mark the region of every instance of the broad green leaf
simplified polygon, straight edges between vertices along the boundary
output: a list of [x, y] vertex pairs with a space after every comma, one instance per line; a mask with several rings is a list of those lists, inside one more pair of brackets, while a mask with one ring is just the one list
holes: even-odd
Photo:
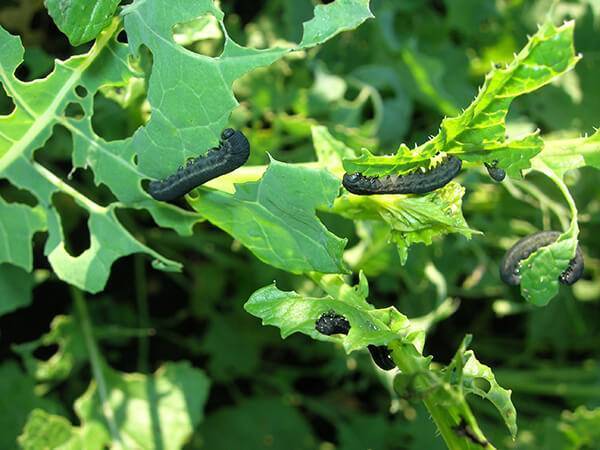
[[[376, 309], [366, 301], [368, 290], [365, 277], [361, 276], [361, 283], [353, 287], [346, 285], [338, 275], [324, 276], [328, 287], [328, 296], [318, 298], [306, 297], [293, 292], [283, 292], [274, 285], [265, 287], [255, 292], [244, 305], [246, 311], [262, 320], [263, 325], [272, 325], [280, 328], [281, 336], [285, 338], [294, 333], [299, 332], [318, 340], [329, 342], [340, 342], [348, 353], [365, 347], [369, 344], [382, 345], [402, 337], [408, 330], [408, 319], [394, 308]], [[351, 327], [347, 336], [339, 335], [327, 336], [320, 333], [315, 329], [315, 323], [321, 315], [330, 311], [343, 316], [350, 322]]]
[[190, 205], [211, 222], [237, 239], [263, 261], [271, 265], [293, 273], [304, 273], [314, 271], [325, 273], [341, 273], [346, 272], [342, 259], [342, 252], [347, 240], [338, 238], [326, 229], [314, 213], [318, 206], [331, 206], [338, 193], [340, 182], [326, 171], [295, 166], [273, 160], [261, 179], [257, 182], [236, 185], [236, 191], [234, 195], [219, 191], [200, 191], [198, 196], [188, 198]]
[[[121, 85], [131, 75], [126, 62], [127, 48], [113, 39], [119, 25], [115, 21], [108, 30], [101, 34], [95, 45], [87, 54], [73, 57], [65, 62], [57, 62], [55, 69], [47, 78], [31, 83], [23, 83], [12, 76], [23, 57], [23, 48], [19, 40], [0, 27], [0, 46], [3, 50], [0, 62], [0, 81], [17, 106], [11, 115], [0, 117], [0, 177], [8, 179], [14, 185], [32, 192], [40, 203], [33, 209], [20, 205], [2, 205], [3, 209], [13, 210], [22, 216], [22, 224], [29, 224], [24, 233], [12, 234], [21, 237], [12, 244], [20, 247], [14, 250], [9, 261], [30, 270], [30, 252], [21, 247], [20, 239], [30, 241], [30, 236], [37, 230], [48, 229], [45, 253], [58, 277], [88, 291], [96, 292], [102, 289], [109, 275], [111, 265], [118, 258], [136, 252], [146, 253], [160, 261], [164, 266], [176, 270], [179, 266], [137, 242], [117, 220], [113, 206], [103, 207], [86, 198], [40, 164], [32, 161], [33, 154], [50, 136], [55, 125], [60, 124], [73, 132], [76, 156], [79, 143], [95, 154], [101, 150], [98, 137], [80, 132], [78, 120], [65, 116], [65, 108], [71, 103], [79, 103], [86, 113], [85, 122], [90, 120], [93, 94], [103, 85]], [[74, 258], [66, 251], [60, 217], [51, 200], [54, 192], [62, 192], [70, 196], [89, 213], [90, 248]], [[6, 229], [14, 226], [15, 214], [0, 214], [0, 226]], [[122, 167], [116, 154], [111, 154], [111, 173], [119, 173]], [[129, 173], [121, 176], [121, 182], [128, 183], [132, 178]], [[84, 89], [84, 98], [76, 93], [76, 88]], [[155, 215], [164, 214], [157, 211], [166, 207], [159, 205]], [[141, 196], [142, 191], [138, 184], [136, 188]]]
[[245, 400], [238, 405], [221, 408], [207, 418], [200, 428], [202, 447], [213, 450], [228, 450], [242, 447], [249, 450], [268, 448], [274, 450], [285, 450], [291, 447], [300, 450], [318, 448], [309, 425], [302, 414], [283, 397], [262, 397]]
[[[94, 432], [98, 437], [94, 443], [99, 445], [116, 444], [115, 440], [117, 436], [124, 448], [132, 448], [178, 450], [188, 441], [194, 429], [203, 418], [203, 409], [207, 399], [210, 382], [203, 372], [194, 368], [187, 362], [171, 363], [164, 365], [151, 375], [117, 373], [107, 368], [104, 372], [106, 379], [106, 400], [101, 402], [96, 384], [92, 383], [84, 395], [75, 402], [75, 409], [81, 422], [84, 433]], [[105, 417], [106, 411], [111, 411], [111, 417]]]
[[554, 140], [550, 139], [545, 140], [542, 152], [537, 155], [534, 160], [539, 160], [561, 177], [569, 170], [580, 168], [586, 166], [593, 167], [600, 170], [600, 131], [596, 131], [592, 136], [570, 139], [558, 139]]
[[487, 76], [484, 84], [476, 98], [460, 116], [443, 119], [438, 135], [411, 151], [404, 143], [395, 156], [374, 156], [365, 148], [359, 157], [343, 161], [346, 172], [360, 172], [366, 175], [386, 175], [392, 173], [405, 173], [420, 167], [429, 168], [431, 158], [441, 152], [457, 155], [469, 162], [491, 162], [495, 161], [513, 177], [518, 177], [520, 171], [529, 167], [529, 160], [542, 150], [543, 142], [536, 132], [515, 140], [507, 140], [505, 122], [509, 107], [515, 98], [534, 91], [549, 83], [573, 67], [579, 58], [575, 56], [573, 45], [573, 21], [557, 27], [548, 22], [542, 26], [510, 64], [503, 68], [494, 68]]
[[16, 266], [9, 264], [0, 264], [0, 316], [11, 312], [19, 308], [29, 306], [32, 300], [33, 275]]
[[120, 0], [96, 0], [92, 2], [85, 0], [45, 0], [46, 8], [60, 30], [68, 36], [69, 40], [73, 46], [83, 44], [96, 38], [101, 31], [110, 24]]
[[[13, 345], [13, 350], [20, 355], [29, 374], [37, 380], [45, 382], [56, 382], [64, 380], [71, 376], [74, 369], [80, 366], [87, 360], [87, 352], [79, 324], [70, 316], [56, 316], [52, 322], [50, 331], [34, 341], [21, 344]], [[34, 354], [39, 348], [57, 346], [56, 352], [46, 360], [37, 359]]]
[[50, 400], [38, 397], [35, 392], [35, 381], [21, 371], [17, 364], [11, 361], [6, 361], [0, 367], [0, 426], [2, 431], [0, 434], [0, 448], [5, 449], [12, 449], [16, 448], [16, 440], [27, 420], [27, 417], [34, 408], [43, 408], [56, 412], [60, 410], [57, 404]]
[[[173, 0], [166, 9], [163, 2], [156, 0], [135, 1], [122, 11], [130, 47], [117, 42], [115, 36], [120, 30], [120, 22], [115, 20], [100, 34], [89, 53], [56, 64], [55, 70], [45, 79], [29, 83], [20, 82], [13, 75], [23, 58], [23, 47], [18, 39], [0, 28], [0, 46], [2, 53], [0, 64], [0, 80], [17, 107], [10, 116], [0, 117], [0, 177], [6, 178], [14, 185], [33, 192], [43, 209], [49, 235], [45, 251], [58, 277], [87, 291], [96, 292], [104, 287], [114, 260], [133, 253], [145, 253], [155, 259], [155, 267], [172, 271], [180, 270], [180, 265], [163, 257], [135, 240], [117, 220], [115, 209], [123, 206], [147, 210], [160, 226], [173, 228], [181, 235], [191, 235], [194, 224], [202, 220], [201, 216], [168, 204], [152, 200], [142, 188], [141, 180], [162, 177], [172, 172], [187, 158], [215, 144], [232, 110], [238, 105], [232, 93], [233, 82], [251, 70], [271, 63], [292, 51], [314, 46], [341, 31], [356, 26], [371, 16], [365, 2], [336, 2], [324, 8], [317, 8], [314, 20], [308, 28], [312, 34], [305, 36], [300, 47], [259, 50], [242, 47], [231, 40], [225, 31], [222, 12], [209, 0]], [[94, 96], [100, 88], [126, 86], [133, 75], [128, 62], [128, 53], [137, 54], [141, 45], [147, 46], [153, 54], [152, 74], [148, 81], [148, 100], [152, 109], [150, 121], [131, 138], [107, 142], [94, 133], [91, 123]], [[71, 133], [73, 140], [73, 168], [92, 168], [95, 183], [107, 185], [119, 202], [104, 206], [94, 203], [46, 168], [33, 161], [33, 155], [49, 138], [55, 125], [61, 125]], [[219, 22], [225, 34], [225, 50], [219, 58], [204, 57], [182, 49], [173, 38], [173, 26], [211, 13]], [[89, 214], [90, 248], [77, 257], [71, 256], [65, 249], [60, 216], [50, 201], [55, 191], [70, 195]], [[82, 118], [68, 117], [64, 112], [70, 103], [80, 104], [84, 112]], [[325, 19], [337, 13], [335, 25]], [[63, 7], [77, 5], [63, 2]], [[2, 214], [0, 223], [7, 219]]]
[[389, 240], [396, 244], [402, 264], [406, 262], [409, 247], [416, 243], [431, 244], [434, 237], [457, 232], [470, 239], [471, 235], [475, 231], [469, 228], [462, 214], [462, 197], [466, 190], [457, 183], [451, 183], [443, 188], [423, 196], [376, 195], [370, 196], [358, 196], [349, 194], [339, 197], [334, 204], [334, 211], [345, 217], [355, 220], [381, 221], [387, 225], [389, 232]]
[[29, 416], [22, 433], [17, 439], [21, 449], [26, 450], [43, 450], [47, 449], [60, 450], [78, 450], [98, 448], [97, 440], [88, 438], [87, 448], [84, 444], [83, 437], [77, 428], [73, 427], [69, 420], [61, 416], [51, 414], [41, 409], [34, 409]]

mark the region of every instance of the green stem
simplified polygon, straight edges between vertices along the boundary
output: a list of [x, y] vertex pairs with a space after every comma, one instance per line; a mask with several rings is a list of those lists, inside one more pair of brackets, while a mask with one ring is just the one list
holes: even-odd
[[81, 292], [74, 287], [71, 287], [71, 293], [75, 306], [79, 320], [93, 375], [97, 385], [98, 395], [100, 400], [102, 411], [107, 423], [114, 444], [116, 444], [117, 448], [126, 449], [126, 447], [123, 443], [115, 418], [115, 414], [108, 399], [108, 390], [106, 381], [103, 370], [104, 363], [97, 346], [94, 336], [89, 314], [85, 300]]

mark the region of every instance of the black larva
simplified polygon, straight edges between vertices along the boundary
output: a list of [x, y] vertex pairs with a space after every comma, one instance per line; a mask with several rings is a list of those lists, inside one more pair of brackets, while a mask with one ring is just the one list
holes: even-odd
[[336, 314], [334, 311], [329, 311], [326, 313], [322, 314], [319, 318], [315, 323], [315, 329], [322, 334], [329, 336], [335, 334], [340, 334], [347, 335], [351, 327], [350, 323], [344, 316]]
[[440, 188], [449, 183], [460, 172], [462, 165], [462, 161], [458, 158], [453, 156], [449, 156], [446, 161], [433, 169], [425, 173], [416, 172], [405, 175], [389, 175], [382, 177], [370, 176], [364, 176], [359, 173], [350, 174], [346, 173], [343, 178], [343, 185], [349, 192], [359, 195], [388, 194], [422, 194], [430, 192]]
[[371, 355], [373, 360], [377, 366], [383, 370], [391, 370], [397, 367], [396, 366], [390, 355], [390, 352], [386, 345], [378, 346], [372, 345], [368, 345], [368, 349]]
[[180, 167], [177, 172], [164, 179], [150, 182], [147, 190], [154, 199], [164, 201], [171, 201], [187, 193], [210, 180], [235, 170], [246, 162], [250, 153], [250, 146], [248, 140], [242, 132], [228, 128], [222, 132], [219, 146], [211, 149], [205, 154], [190, 160], [184, 167]]
[[[519, 285], [521, 281], [520, 270], [520, 263], [537, 250], [555, 242], [562, 233], [554, 231], [542, 231], [523, 238], [507, 251], [500, 264], [500, 277], [506, 284], [513, 285]], [[572, 285], [582, 276], [584, 268], [584, 262], [582, 252], [578, 245], [575, 257], [570, 262], [568, 267], [559, 277], [559, 281], [563, 284], [568, 285]]]
[[472, 442], [480, 446], [484, 447], [484, 448], [488, 446], [488, 441], [484, 439], [479, 438], [473, 430], [466, 422], [462, 417], [461, 422], [456, 426], [452, 428], [458, 436], [464, 437], [468, 439]]
[[488, 163], [484, 163], [485, 166], [488, 172], [488, 173], [493, 180], [497, 182], [501, 182], [505, 179], [506, 175], [506, 174], [505, 170], [497, 166], [498, 163], [499, 162], [495, 161], [491, 164]]

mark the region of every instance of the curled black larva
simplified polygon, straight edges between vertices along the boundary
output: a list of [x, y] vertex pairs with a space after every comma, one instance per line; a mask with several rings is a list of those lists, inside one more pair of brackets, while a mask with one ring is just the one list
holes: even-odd
[[382, 177], [370, 176], [364, 176], [359, 173], [350, 174], [346, 173], [343, 178], [343, 185], [349, 192], [359, 195], [388, 194], [422, 194], [430, 192], [440, 188], [449, 183], [460, 172], [462, 165], [462, 161], [458, 158], [453, 156], [449, 156], [446, 161], [433, 169], [424, 173], [416, 172], [405, 175], [389, 175]]
[[390, 355], [390, 350], [384, 345], [379, 346], [373, 345], [368, 345], [368, 349], [370, 353], [373, 360], [377, 366], [383, 370], [391, 370], [397, 367]]
[[505, 170], [497, 166], [498, 163], [499, 162], [495, 161], [491, 164], [488, 163], [484, 163], [485, 166], [488, 172], [488, 173], [493, 180], [497, 182], [501, 182], [505, 179], [506, 175], [506, 174]]
[[[521, 281], [520, 270], [520, 263], [540, 248], [547, 246], [555, 242], [562, 233], [554, 231], [541, 231], [525, 237], [520, 240], [512, 247], [507, 252], [503, 258], [500, 265], [500, 277], [506, 284], [513, 285], [519, 285]], [[570, 262], [568, 267], [559, 277], [559, 281], [563, 284], [568, 285], [572, 285], [582, 276], [584, 268], [583, 253], [578, 245], [575, 257]]]
[[350, 323], [344, 316], [337, 314], [333, 311], [328, 311], [320, 316], [318, 320], [315, 323], [315, 329], [322, 334], [329, 336], [335, 334], [340, 334], [347, 335], [351, 327]]
[[164, 201], [171, 201], [187, 193], [210, 180], [235, 170], [246, 162], [250, 153], [250, 146], [248, 140], [242, 132], [227, 128], [222, 132], [219, 146], [211, 149], [205, 154], [191, 160], [184, 167], [180, 167], [177, 172], [164, 179], [150, 182], [148, 186], [148, 192], [154, 199]]

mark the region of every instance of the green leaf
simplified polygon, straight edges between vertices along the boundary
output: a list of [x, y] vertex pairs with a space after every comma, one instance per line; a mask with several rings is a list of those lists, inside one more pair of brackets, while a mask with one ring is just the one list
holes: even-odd
[[[100, 401], [94, 382], [84, 395], [76, 401], [75, 408], [81, 422], [81, 427], [74, 427], [67, 419], [38, 410], [32, 411], [19, 441], [22, 448], [28, 450], [52, 449], [61, 450], [98, 450], [120, 444], [124, 448], [180, 450], [190, 437], [195, 427], [201, 422], [208, 393], [209, 382], [203, 372], [193, 368], [187, 363], [167, 363], [151, 376], [139, 374], [121, 374], [106, 368], [104, 372], [107, 381], [105, 402]], [[112, 415], [109, 419], [105, 416], [109, 410]], [[107, 418], [111, 424], [107, 426]]]
[[[369, 344], [382, 345], [402, 337], [400, 333], [408, 331], [408, 319], [394, 308], [376, 309], [366, 301], [368, 290], [365, 277], [361, 275], [361, 283], [353, 288], [345, 284], [339, 275], [323, 276], [324, 283], [328, 286], [328, 295], [320, 298], [307, 297], [293, 292], [285, 292], [278, 289], [274, 284], [255, 291], [244, 306], [246, 311], [262, 320], [263, 325], [272, 325], [279, 328], [283, 338], [297, 332], [305, 334], [316, 340], [341, 343], [347, 353], [364, 348]], [[321, 315], [330, 311], [343, 316], [350, 322], [351, 327], [348, 335], [325, 336], [315, 329], [315, 323]]]
[[[83, 433], [93, 432], [97, 434], [99, 445], [114, 443], [115, 435], [119, 436], [124, 448], [133, 448], [175, 450], [180, 450], [190, 437], [194, 429], [203, 418], [203, 409], [207, 399], [210, 382], [203, 372], [194, 368], [187, 362], [171, 363], [164, 365], [151, 375], [117, 373], [107, 368], [104, 372], [107, 384], [103, 396], [107, 399], [101, 400], [96, 386], [93, 382], [84, 395], [75, 402], [75, 409], [83, 425]], [[115, 428], [111, 431], [107, 424], [105, 414], [107, 410], [112, 411], [111, 421]]]
[[292, 444], [294, 449], [313, 449], [318, 447], [311, 430], [303, 415], [287, 401], [282, 398], [255, 398], [244, 400], [241, 404], [222, 408], [210, 415], [200, 429], [203, 447], [213, 450], [228, 450], [241, 447], [251, 450], [268, 448], [274, 450], [287, 450]]
[[[103, 207], [86, 198], [42, 165], [32, 160], [34, 151], [43, 145], [50, 136], [55, 125], [61, 124], [73, 133], [75, 144], [75, 160], [81, 145], [95, 155], [101, 150], [101, 140], [91, 133], [91, 125], [86, 135], [85, 127], [77, 120], [64, 115], [67, 104], [80, 103], [87, 115], [81, 122], [89, 124], [93, 95], [101, 86], [122, 84], [131, 75], [126, 63], [127, 47], [116, 42], [113, 35], [119, 27], [116, 21], [110, 29], [101, 34], [95, 45], [87, 54], [73, 57], [65, 62], [57, 62], [56, 68], [47, 78], [31, 83], [22, 83], [13, 76], [23, 57], [23, 48], [19, 40], [0, 27], [0, 47], [4, 49], [0, 65], [0, 78], [7, 92], [15, 100], [16, 108], [11, 115], [0, 117], [0, 177], [7, 178], [13, 185], [31, 191], [38, 200], [38, 206], [31, 208], [21, 205], [7, 205], [2, 202], [0, 208], [8, 212], [0, 215], [0, 226], [6, 230], [14, 228], [15, 217], [20, 220], [19, 226], [28, 225], [23, 232], [10, 234], [16, 237], [10, 245], [19, 246], [11, 251], [11, 261], [27, 270], [31, 269], [31, 250], [25, 249], [25, 241], [30, 242], [33, 232], [48, 228], [45, 253], [59, 278], [91, 292], [100, 291], [106, 283], [112, 263], [118, 258], [137, 252], [146, 253], [159, 260], [167, 267], [177, 269], [179, 265], [163, 257], [135, 240], [117, 220], [113, 206]], [[52, 203], [52, 194], [62, 192], [70, 196], [89, 213], [90, 248], [74, 258], [66, 251], [60, 216]], [[121, 175], [119, 183], [129, 183], [130, 173], [123, 174], [116, 154], [111, 154], [111, 173]], [[82, 99], [75, 91], [79, 86], [87, 93]], [[141, 187], [136, 185], [137, 192], [142, 193]]]
[[234, 195], [219, 191], [200, 191], [198, 196], [189, 198], [190, 205], [212, 223], [236, 238], [261, 260], [271, 265], [293, 273], [302, 273], [314, 271], [325, 273], [342, 273], [347, 271], [341, 258], [346, 242], [329, 232], [316, 216], [315, 209], [319, 206], [330, 206], [339, 192], [340, 181], [324, 170], [299, 167], [272, 160], [261, 181], [236, 185], [236, 191]]
[[[50, 414], [41, 409], [34, 409], [29, 416], [22, 433], [18, 438], [18, 443], [23, 450], [44, 450], [48, 449], [59, 450], [83, 450], [85, 447], [82, 437], [76, 428], [65, 418], [61, 416]], [[90, 439], [87, 445], [87, 450], [92, 450], [92, 447], [97, 448], [96, 440]]]
[[[158, 0], [135, 1], [122, 11], [130, 47], [119, 43], [115, 39], [121, 25], [116, 19], [99, 35], [93, 48], [87, 53], [57, 64], [55, 69], [47, 78], [31, 83], [22, 83], [12, 75], [23, 59], [23, 47], [18, 39], [0, 28], [0, 47], [3, 51], [0, 63], [0, 80], [9, 96], [13, 98], [17, 108], [10, 116], [0, 117], [0, 177], [8, 179], [13, 185], [31, 191], [37, 198], [44, 213], [48, 231], [45, 253], [58, 277], [87, 291], [96, 292], [104, 287], [114, 260], [133, 253], [146, 253], [156, 260], [154, 266], [163, 270], [178, 271], [181, 265], [165, 258], [136, 241], [118, 221], [115, 209], [122, 206], [148, 210], [158, 225], [172, 228], [182, 235], [191, 235], [194, 224], [202, 220], [199, 215], [162, 202], [156, 202], [142, 189], [141, 180], [159, 178], [173, 172], [187, 158], [214, 145], [237, 103], [232, 92], [233, 81], [255, 68], [270, 64], [290, 52], [314, 46], [341, 31], [358, 25], [369, 17], [367, 2], [337, 2], [325, 8], [317, 8], [315, 20], [307, 27], [311, 34], [304, 37], [300, 47], [259, 50], [239, 46], [225, 33], [225, 50], [219, 58], [212, 58], [196, 55], [175, 44], [172, 28], [178, 24], [211, 13], [224, 29], [223, 14], [210, 0], [172, 0], [167, 8]], [[94, 133], [91, 123], [94, 96], [100, 88], [126, 86], [134, 74], [129, 66], [128, 53], [137, 54], [141, 45], [147, 46], [153, 54], [152, 73], [148, 81], [148, 100], [153, 110], [149, 122], [131, 138], [107, 142]], [[73, 168], [92, 168], [95, 184], [105, 184], [119, 200], [105, 207], [94, 203], [46, 168], [33, 161], [33, 155], [49, 138], [55, 125], [61, 125], [71, 133], [73, 140]], [[71, 256], [65, 249], [60, 217], [51, 200], [55, 191], [70, 195], [89, 214], [90, 248], [77, 257]], [[80, 105], [84, 112], [82, 118], [69, 117], [64, 112], [71, 103]], [[340, 15], [333, 24], [327, 19], [332, 12]]]
[[43, 408], [54, 411], [59, 411], [58, 406], [52, 401], [38, 397], [35, 393], [35, 381], [21, 371], [17, 364], [11, 361], [0, 364], [0, 426], [2, 430], [0, 434], [0, 448], [5, 449], [12, 449], [16, 448], [16, 440], [24, 425], [31, 410], [35, 408]]
[[559, 293], [559, 276], [568, 266], [570, 261], [575, 255], [578, 241], [577, 240], [578, 227], [571, 227], [567, 232], [560, 236], [556, 242], [540, 249], [521, 262], [521, 292], [527, 301], [537, 306], [544, 306], [554, 297]]
[[303, 24], [304, 33], [300, 45], [303, 48], [313, 46], [322, 43], [343, 31], [350, 30], [356, 28], [366, 20], [374, 17], [369, 8], [369, 0], [339, 0], [327, 5], [317, 5], [315, 8], [315, 17], [309, 21]]
[[50, 15], [53, 19], [59, 29], [68, 36], [69, 40], [73, 46], [81, 45], [96, 38], [101, 31], [110, 23], [112, 19], [120, 0], [97, 0], [92, 2], [85, 0], [45, 0], [45, 4]]
[[600, 130], [589, 137], [583, 137], [571, 139], [545, 139], [543, 151], [537, 155], [534, 160], [538, 160], [555, 172], [558, 176], [563, 177], [567, 171], [587, 166], [600, 169]]
[[334, 210], [343, 216], [355, 220], [382, 221], [387, 226], [389, 234], [389, 240], [395, 242], [403, 265], [406, 261], [409, 247], [417, 242], [431, 245], [433, 238], [439, 236], [457, 232], [470, 239], [472, 233], [477, 232], [469, 228], [462, 214], [462, 199], [465, 189], [457, 183], [451, 183], [443, 188], [423, 196], [378, 195], [370, 196], [343, 195], [337, 199], [334, 205]]
[[37, 232], [45, 230], [46, 226], [44, 210], [40, 207], [32, 208], [24, 204], [12, 203], [7, 203], [0, 196], [0, 263], [9, 263], [19, 267], [27, 271], [31, 271], [32, 267], [32, 255], [31, 242], [33, 235]]
[[447, 382], [457, 385], [460, 395], [469, 394], [474, 394], [491, 402], [499, 412], [511, 434], [513, 440], [517, 433], [516, 414], [516, 410], [512, 402], [511, 397], [512, 391], [502, 388], [497, 382], [491, 368], [478, 361], [473, 351], [466, 349], [471, 341], [471, 336], [467, 334], [456, 353], [450, 365], [442, 371], [445, 376]]
[[[47, 382], [58, 382], [66, 379], [72, 374], [73, 370], [85, 362], [88, 356], [80, 326], [71, 316], [57, 316], [52, 321], [50, 331], [36, 340], [26, 343], [13, 345], [13, 350], [20, 355], [29, 374], [37, 380]], [[46, 360], [37, 359], [34, 354], [39, 348], [57, 346], [56, 352]]]
[[20, 268], [10, 264], [0, 264], [0, 316], [14, 311], [19, 308], [29, 306], [32, 300], [33, 276], [29, 273]]
[[477, 97], [461, 115], [443, 120], [438, 134], [412, 151], [403, 144], [395, 156], [375, 156], [365, 149], [358, 158], [343, 161], [348, 173], [360, 172], [367, 176], [409, 172], [419, 167], [427, 168], [435, 155], [441, 152], [458, 155], [464, 160], [475, 163], [496, 161], [511, 177], [518, 177], [521, 170], [528, 168], [530, 159], [542, 150], [543, 142], [536, 132], [515, 140], [507, 140], [505, 122], [509, 107], [515, 98], [534, 91], [549, 83], [573, 67], [580, 58], [575, 56], [573, 45], [573, 22], [568, 22], [558, 28], [550, 23], [543, 25], [511, 63], [503, 68], [495, 68], [486, 76], [486, 80]]

